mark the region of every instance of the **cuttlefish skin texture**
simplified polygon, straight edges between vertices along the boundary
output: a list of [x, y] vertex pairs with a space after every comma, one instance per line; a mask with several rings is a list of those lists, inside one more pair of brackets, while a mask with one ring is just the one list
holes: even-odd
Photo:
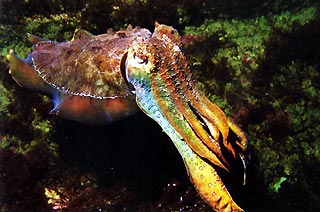
[[25, 59], [19, 59], [12, 50], [7, 57], [10, 63], [10, 73], [17, 83], [21, 86], [33, 91], [48, 95], [54, 103], [54, 107], [50, 113], [58, 115], [64, 118], [78, 121], [83, 123], [96, 125], [110, 123], [127, 117], [137, 112], [138, 108], [135, 102], [135, 98], [127, 87], [126, 83], [122, 77], [120, 70], [122, 56], [127, 50], [134, 40], [143, 40], [148, 38], [152, 35], [148, 30], [139, 28], [128, 28], [127, 30], [116, 32], [110, 31], [106, 34], [94, 36], [82, 30], [77, 30], [72, 41], [64, 42], [57, 42], [47, 41], [43, 39], [32, 35], [28, 35], [29, 40], [33, 43], [33, 52]]
[[[223, 170], [230, 171], [229, 158], [243, 160], [243, 154], [246, 149], [247, 141], [243, 132], [236, 124], [226, 117], [223, 111], [206, 97], [198, 88], [193, 78], [185, 56], [182, 50], [181, 37], [174, 28], [156, 23], [153, 35], [146, 29], [128, 27], [128, 29], [116, 32], [110, 31], [106, 34], [94, 36], [83, 30], [76, 31], [72, 40], [67, 42], [51, 42], [29, 34], [29, 40], [34, 44], [32, 53], [25, 59], [19, 59], [12, 50], [8, 56], [10, 64], [10, 73], [19, 85], [33, 91], [48, 95], [54, 103], [54, 107], [50, 113], [59, 115], [65, 118], [91, 124], [110, 123], [133, 114], [140, 108], [144, 113], [157, 122], [171, 139], [182, 157], [191, 181], [202, 198], [216, 211], [243, 211], [233, 200], [216, 169], [218, 167]], [[222, 148], [228, 151], [228, 158]]]

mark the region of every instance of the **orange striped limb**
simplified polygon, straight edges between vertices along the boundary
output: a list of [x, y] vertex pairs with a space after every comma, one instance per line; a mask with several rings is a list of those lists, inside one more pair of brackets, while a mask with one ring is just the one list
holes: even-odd
[[222, 168], [228, 172], [228, 169], [221, 161], [216, 152], [213, 151], [203, 144], [203, 141], [199, 138], [195, 132], [195, 130], [189, 122], [187, 121], [184, 113], [187, 109], [178, 105], [183, 103], [176, 104], [176, 102], [172, 100], [171, 96], [165, 94], [169, 92], [168, 91], [165, 86], [160, 80], [157, 76], [153, 76], [151, 87], [153, 92], [154, 93], [150, 95], [155, 99], [157, 105], [165, 117], [178, 134], [180, 135], [191, 148], [195, 152], [202, 157], [206, 158], [212, 163]]
[[184, 157], [185, 164], [188, 171], [188, 174], [192, 182], [200, 195], [209, 205], [213, 207], [214, 210], [219, 211], [223, 211], [227, 212], [234, 211], [243, 211], [234, 201], [228, 191], [226, 187], [217, 173], [214, 168], [201, 159], [200, 157], [196, 155], [191, 153]]
[[[148, 89], [141, 87], [137, 90], [136, 96], [137, 102], [142, 111], [144, 112], [158, 123], [171, 139], [178, 150], [183, 159], [189, 176], [191, 181], [202, 198], [216, 211], [243, 211], [234, 201], [228, 191], [224, 184], [212, 165], [204, 161], [200, 155], [213, 157], [215, 154], [207, 155], [208, 150], [204, 150], [205, 145], [198, 144], [194, 147], [188, 143], [183, 138], [184, 134], [189, 135], [191, 140], [194, 139], [198, 139], [194, 134], [190, 133], [190, 127], [187, 122], [180, 113], [177, 108], [174, 107], [174, 103], [170, 100], [170, 96], [160, 92], [162, 91], [166, 92], [166, 89], [161, 86], [161, 84], [156, 84], [159, 86], [152, 86], [153, 93]], [[201, 154], [194, 153], [197, 149]], [[220, 165], [216, 162], [212, 162], [216, 165]], [[198, 142], [193, 140], [192, 142]]]
[[[247, 142], [244, 134], [240, 128], [236, 124], [226, 117], [224, 113], [218, 106], [213, 103], [200, 91], [195, 86], [192, 90], [193, 94], [192, 95], [191, 91], [188, 92], [192, 99], [191, 102], [197, 109], [202, 116], [203, 116], [206, 123], [212, 134], [220, 134], [221, 132], [223, 144], [233, 156], [236, 159], [236, 154], [235, 150], [232, 145], [228, 139], [230, 130], [236, 134], [240, 141], [235, 143], [242, 148], [243, 152], [245, 150], [246, 142]], [[210, 127], [211, 124], [214, 127]], [[210, 129], [213, 128], [213, 130]]]
[[237, 136], [239, 140], [240, 141], [236, 141], [236, 144], [243, 150], [241, 151], [246, 151], [248, 143], [248, 142], [244, 133], [240, 128], [239, 126], [234, 123], [231, 119], [228, 119], [228, 124], [230, 128]]
[[[202, 143], [201, 144], [201, 145], [206, 146], [225, 164], [229, 167], [228, 163], [222, 154], [219, 142], [212, 137], [212, 135], [208, 134], [203, 125], [206, 124], [211, 124], [209, 123], [202, 123], [200, 119], [199, 121], [197, 117], [200, 114], [194, 114], [198, 112], [197, 111], [193, 111], [190, 107], [188, 103], [182, 98], [181, 97], [177, 97], [172, 99], [173, 103], [177, 108], [179, 112], [183, 115], [184, 119], [188, 125], [192, 128], [193, 136], [199, 138]], [[184, 137], [184, 138], [191, 147], [194, 140], [190, 140], [190, 137]], [[166, 114], [170, 112], [167, 108], [163, 108]], [[174, 96], [174, 92], [169, 92], [173, 94]]]

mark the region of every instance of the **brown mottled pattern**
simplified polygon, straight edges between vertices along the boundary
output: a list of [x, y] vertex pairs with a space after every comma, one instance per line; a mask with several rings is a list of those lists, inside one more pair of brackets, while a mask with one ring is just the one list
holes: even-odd
[[75, 95], [86, 96], [97, 98], [106, 98], [123, 97], [128, 95], [129, 91], [121, 75], [120, 68], [121, 58], [127, 51], [134, 41], [141, 41], [150, 38], [151, 34], [149, 30], [140, 28], [130, 29], [114, 33], [110, 31], [106, 34], [94, 36], [89, 36], [71, 41], [65, 42], [56, 42], [46, 41], [40, 42], [34, 46], [32, 55], [35, 68], [43, 79], [48, 83], [52, 85], [62, 92]]

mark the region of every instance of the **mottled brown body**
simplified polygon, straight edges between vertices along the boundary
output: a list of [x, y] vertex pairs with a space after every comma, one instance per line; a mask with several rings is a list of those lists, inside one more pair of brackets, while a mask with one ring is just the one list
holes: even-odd
[[107, 34], [94, 36], [83, 30], [77, 30], [74, 35], [72, 41], [62, 42], [52, 42], [36, 36], [28, 34], [29, 41], [34, 44], [32, 53], [25, 59], [21, 59], [16, 56], [12, 50], [7, 57], [10, 63], [10, 73], [17, 83], [21, 86], [33, 91], [48, 95], [54, 103], [54, 107], [49, 113], [58, 115], [64, 118], [94, 125], [107, 124], [129, 116], [137, 112], [138, 108], [135, 102], [135, 97], [131, 93], [124, 80], [121, 73], [121, 59], [134, 40], [135, 41], [146, 40], [151, 34], [148, 30], [129, 26], [127, 30], [116, 32], [109, 30]]
[[139, 28], [128, 28], [127, 30], [116, 32], [110, 30], [107, 34], [92, 36], [85, 36], [66, 42], [57, 42], [45, 41], [37, 43], [33, 48], [32, 57], [34, 66], [37, 71], [44, 81], [53, 86], [62, 92], [80, 96], [85, 96], [105, 99], [103, 98], [125, 97], [129, 94], [129, 90], [121, 74], [120, 67], [122, 58], [134, 41], [140, 42], [149, 38], [151, 34], [148, 30]]

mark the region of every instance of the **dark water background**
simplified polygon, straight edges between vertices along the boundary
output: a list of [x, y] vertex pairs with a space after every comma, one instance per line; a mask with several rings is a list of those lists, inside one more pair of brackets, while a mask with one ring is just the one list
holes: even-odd
[[[11, 48], [22, 58], [32, 49], [26, 38], [26, 32], [57, 41], [71, 40], [74, 29], [83, 28], [95, 34], [105, 33], [108, 28], [121, 29], [130, 24], [143, 27], [153, 31], [155, 21], [176, 27], [183, 38], [185, 51], [194, 74], [207, 96], [218, 105], [242, 127], [249, 139], [247, 185], [243, 186], [235, 179], [239, 175], [225, 176], [227, 186], [237, 203], [247, 211], [318, 211], [320, 207], [319, 181], [320, 149], [319, 107], [320, 81], [320, 23], [319, 2], [295, 0], [283, 1], [252, 0], [244, 1], [151, 1], [81, 0], [68, 2], [60, 0], [3, 0], [0, 4], [0, 45], [1, 49], [0, 74], [0, 211], [191, 211], [212, 211], [198, 195], [189, 180], [183, 163], [175, 147], [157, 124], [140, 112], [129, 118], [107, 126], [97, 127], [89, 126], [47, 115], [52, 106], [48, 99], [18, 87], [8, 73], [9, 68], [5, 57]], [[49, 196], [58, 198], [53, 200], [60, 209], [54, 209]]]

